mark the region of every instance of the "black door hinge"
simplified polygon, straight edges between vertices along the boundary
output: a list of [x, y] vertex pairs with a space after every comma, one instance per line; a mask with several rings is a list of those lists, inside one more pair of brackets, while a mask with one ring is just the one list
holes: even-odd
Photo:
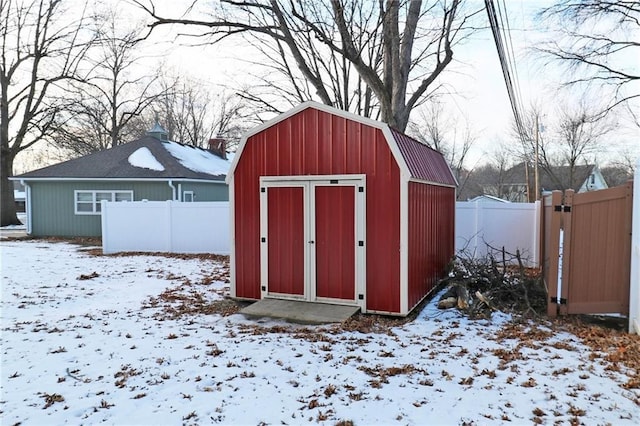
[[554, 211], [557, 212], [567, 212], [567, 213], [571, 212], [571, 206], [563, 205], [557, 205], [555, 206], [554, 207]]

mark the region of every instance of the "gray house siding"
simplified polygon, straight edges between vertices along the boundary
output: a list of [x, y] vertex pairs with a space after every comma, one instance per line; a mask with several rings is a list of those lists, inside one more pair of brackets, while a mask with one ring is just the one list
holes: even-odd
[[[177, 181], [181, 188], [182, 194], [186, 191], [192, 191], [194, 196], [194, 201], [229, 201], [228, 189], [228, 185], [223, 183], [219, 184], [209, 184], [197, 182], [181, 182]], [[182, 197], [181, 200], [185, 200]], [[178, 186], [174, 183], [176, 187]]]
[[[101, 218], [100, 214], [88, 215], [75, 214], [74, 190], [114, 190], [133, 191], [133, 201], [145, 200], [154, 201], [172, 200], [173, 191], [166, 181], [140, 182], [120, 181], [28, 181], [31, 191], [30, 197], [31, 229], [31, 236], [92, 237], [101, 237]], [[193, 191], [196, 201], [228, 201], [228, 186], [223, 183], [182, 182], [173, 179], [172, 184], [178, 191], [179, 185], [182, 191]]]

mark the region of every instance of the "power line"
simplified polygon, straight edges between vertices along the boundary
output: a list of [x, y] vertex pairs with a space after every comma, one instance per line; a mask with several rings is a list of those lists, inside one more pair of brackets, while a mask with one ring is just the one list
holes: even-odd
[[[500, 6], [500, 1], [498, 1], [498, 12], [502, 26], [506, 31], [506, 35], [508, 36], [507, 53], [513, 74], [513, 80], [517, 104], [519, 107], [519, 111], [523, 111], [523, 107], [518, 72], [518, 67], [516, 66], [515, 51], [513, 44], [511, 29], [507, 12], [505, 0], [502, 0], [502, 9]], [[504, 10], [504, 20], [503, 15], [502, 10]]]
[[[520, 92], [517, 80], [517, 68], [515, 64], [515, 58], [513, 55], [513, 45], [508, 24], [508, 18], [505, 25], [509, 31], [508, 36], [510, 44], [511, 52], [509, 52], [509, 45], [505, 46], [502, 35], [500, 21], [504, 24], [505, 20], [503, 18], [502, 9], [499, 10], [500, 20], [498, 18], [493, 0], [485, 0], [485, 6], [495, 43], [502, 70], [505, 83], [518, 133], [522, 141], [526, 141], [526, 133], [522, 118], [521, 109]], [[506, 18], [506, 7], [503, 3], [504, 15]]]

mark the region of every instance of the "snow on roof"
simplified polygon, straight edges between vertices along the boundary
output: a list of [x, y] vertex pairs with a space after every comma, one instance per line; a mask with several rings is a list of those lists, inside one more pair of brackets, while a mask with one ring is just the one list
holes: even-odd
[[231, 163], [206, 150], [191, 146], [184, 145], [174, 142], [169, 141], [163, 143], [164, 148], [185, 167], [195, 172], [199, 172], [214, 175], [223, 175], [227, 174]]
[[128, 161], [132, 166], [142, 168], [159, 171], [164, 171], [165, 169], [163, 165], [156, 159], [150, 150], [146, 147], [141, 147], [135, 151], [128, 157]]

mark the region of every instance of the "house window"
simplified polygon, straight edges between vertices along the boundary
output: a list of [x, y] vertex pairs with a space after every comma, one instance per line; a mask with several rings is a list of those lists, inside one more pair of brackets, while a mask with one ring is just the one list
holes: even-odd
[[184, 191], [183, 194], [183, 202], [194, 202], [194, 197], [195, 199], [194, 192], [192, 191]]
[[101, 211], [101, 200], [120, 202], [127, 201], [133, 201], [133, 191], [118, 191], [102, 190], [98, 191], [84, 190], [74, 190], [75, 210], [75, 214], [82, 215], [98, 215]]

